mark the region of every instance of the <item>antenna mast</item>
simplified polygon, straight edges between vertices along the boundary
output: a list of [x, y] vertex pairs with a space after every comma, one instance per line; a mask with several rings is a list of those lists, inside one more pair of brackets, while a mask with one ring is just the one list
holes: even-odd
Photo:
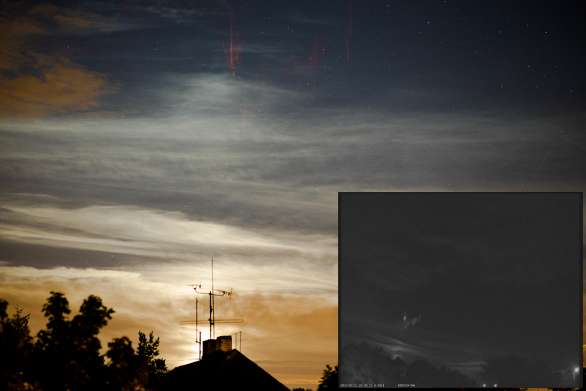
[[[213, 255], [211, 260], [212, 272], [212, 291], [210, 291], [210, 319], [210, 339], [215, 339], [215, 331], [214, 314], [213, 310], [214, 304], [214, 300], [213, 289], [214, 291], [213, 282]], [[212, 327], [213, 329], [213, 337], [212, 334]]]
[[[196, 297], [196, 340], [195, 342], [199, 344], [198, 353], [198, 359], [201, 359], [201, 333], [200, 331], [198, 335], [197, 323], [198, 325], [198, 301]], [[199, 339], [198, 337], [199, 334]]]
[[[215, 323], [241, 323], [244, 321], [241, 319], [223, 319], [215, 320], [214, 307], [214, 300], [215, 296], [222, 296], [226, 295], [230, 298], [235, 294], [231, 289], [230, 291], [216, 290], [214, 289], [213, 280], [213, 256], [212, 259], [212, 290], [208, 292], [198, 292], [196, 288], [201, 288], [201, 283], [198, 285], [191, 285], [194, 289], [196, 293], [205, 294], [209, 294], [210, 306], [210, 310], [209, 319], [206, 321], [198, 321], [198, 312], [197, 308], [198, 302], [196, 298], [196, 320], [188, 320], [179, 322], [181, 325], [196, 324], [196, 339], [197, 337], [197, 324], [209, 322], [210, 326], [210, 338], [211, 340], [215, 339]], [[201, 355], [201, 332], [199, 332], [199, 340], [195, 342], [200, 344], [200, 357]], [[204, 346], [205, 349], [205, 343]]]

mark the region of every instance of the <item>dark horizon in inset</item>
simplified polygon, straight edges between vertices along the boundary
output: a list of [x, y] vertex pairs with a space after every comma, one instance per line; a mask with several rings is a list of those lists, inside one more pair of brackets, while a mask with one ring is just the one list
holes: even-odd
[[[409, 364], [419, 360], [460, 372], [482, 383], [487, 379], [483, 371], [489, 362], [516, 355], [519, 365], [543, 360], [551, 370], [581, 367], [580, 344], [582, 328], [581, 293], [581, 232], [582, 194], [576, 193], [339, 193], [340, 324], [340, 377], [344, 376], [343, 350], [347, 345], [366, 343], [380, 348], [391, 357], [399, 356]], [[520, 384], [503, 385], [513, 387], [557, 387], [565, 384], [524, 385]]]

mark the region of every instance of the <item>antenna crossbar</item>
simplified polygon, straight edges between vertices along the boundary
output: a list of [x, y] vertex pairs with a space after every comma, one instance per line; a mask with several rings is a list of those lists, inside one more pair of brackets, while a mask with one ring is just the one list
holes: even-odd
[[[181, 326], [182, 325], [197, 324], [204, 324], [209, 323], [209, 320], [187, 320], [185, 321], [180, 321]], [[242, 323], [244, 319], [222, 319], [220, 320], [215, 320], [214, 323]]]

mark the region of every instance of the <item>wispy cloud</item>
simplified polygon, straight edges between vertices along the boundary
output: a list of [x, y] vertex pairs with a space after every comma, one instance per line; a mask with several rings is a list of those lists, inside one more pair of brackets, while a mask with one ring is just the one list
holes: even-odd
[[[0, 138], [12, 147], [3, 151], [3, 163], [0, 172], [7, 187], [19, 185], [18, 192], [35, 193], [40, 189], [70, 189], [67, 198], [82, 200], [87, 206], [105, 199], [118, 204], [141, 204], [157, 210], [162, 199], [193, 212], [195, 220], [219, 221], [237, 226], [258, 225], [337, 232], [336, 195], [338, 191], [449, 190], [546, 190], [545, 177], [557, 183], [560, 190], [570, 190], [579, 168], [582, 135], [577, 132], [578, 117], [560, 134], [556, 124], [531, 119], [510, 121], [505, 118], [491, 118], [482, 113], [436, 114], [364, 113], [361, 109], [291, 112], [285, 111], [289, 99], [302, 100], [305, 94], [274, 87], [238, 82], [222, 76], [203, 75], [183, 79], [184, 90], [169, 91], [165, 101], [161, 98], [163, 115], [156, 118], [132, 118], [49, 119], [26, 125], [5, 123]], [[61, 190], [49, 194], [65, 197]], [[569, 149], [566, 138], [575, 142]], [[24, 174], [26, 182], [17, 182]], [[558, 172], [568, 173], [560, 178]]]
[[[12, 223], [3, 223], [0, 227], [0, 232], [5, 239], [32, 244], [127, 254], [131, 254], [183, 260], [191, 258], [194, 254], [230, 254], [235, 257], [237, 253], [249, 260], [256, 256], [266, 260], [278, 255], [292, 260], [298, 257], [314, 260], [329, 260], [330, 264], [334, 263], [337, 256], [337, 238], [326, 235], [287, 232], [271, 233], [267, 231], [255, 231], [209, 222], [190, 220], [186, 214], [178, 212], [167, 212], [120, 206], [113, 207], [97, 206], [77, 209], [5, 207], [4, 212], [9, 211]], [[308, 241], [314, 244], [310, 247], [306, 246]]]

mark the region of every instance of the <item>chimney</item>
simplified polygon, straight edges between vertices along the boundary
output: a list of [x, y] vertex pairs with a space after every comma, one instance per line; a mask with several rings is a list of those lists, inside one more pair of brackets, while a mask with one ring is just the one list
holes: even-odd
[[213, 354], [216, 350], [216, 340], [212, 339], [207, 340], [203, 341], [203, 352], [202, 359], [209, 355]]
[[232, 350], [232, 336], [221, 336], [216, 339], [211, 339], [203, 341], [203, 354], [202, 359], [209, 355], [210, 355], [218, 351], [228, 352], [228, 351]]
[[231, 336], [221, 336], [217, 338], [216, 343], [216, 351], [222, 351], [227, 352], [231, 350], [232, 350], [232, 340]]

